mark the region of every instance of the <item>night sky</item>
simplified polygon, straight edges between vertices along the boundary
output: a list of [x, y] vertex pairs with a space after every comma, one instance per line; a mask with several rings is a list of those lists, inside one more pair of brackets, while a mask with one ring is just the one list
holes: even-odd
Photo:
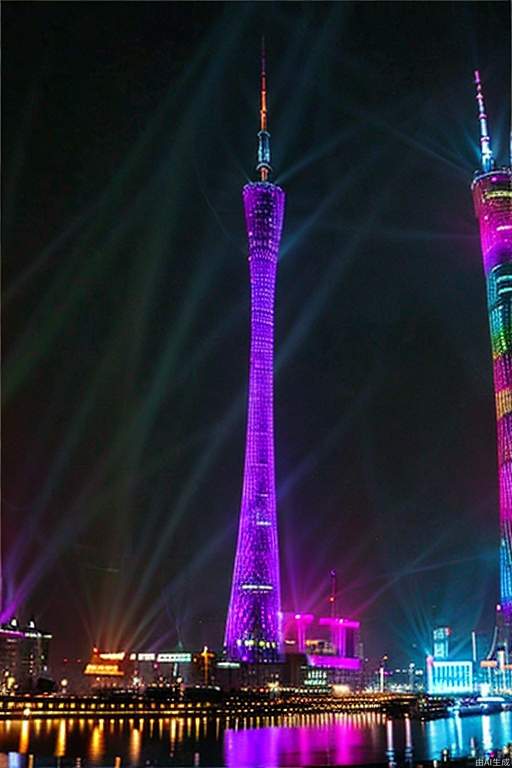
[[242, 480], [249, 333], [249, 289], [241, 188], [255, 173], [260, 36], [265, 33], [268, 53], [269, 117], [276, 180], [288, 193], [277, 289], [275, 415], [283, 609], [326, 611], [330, 568], [338, 570], [340, 612], [361, 619], [367, 653], [421, 661], [433, 623], [450, 623], [460, 652], [472, 628], [490, 631], [497, 592], [498, 509], [494, 413], [484, 279], [469, 183], [478, 163], [478, 126], [472, 79], [475, 66], [482, 72], [495, 154], [504, 163], [508, 150], [510, 35], [509, 3], [3, 3], [3, 530], [4, 616], [32, 617], [55, 634], [56, 654], [86, 654], [92, 644], [145, 650], [220, 644], [228, 599]]

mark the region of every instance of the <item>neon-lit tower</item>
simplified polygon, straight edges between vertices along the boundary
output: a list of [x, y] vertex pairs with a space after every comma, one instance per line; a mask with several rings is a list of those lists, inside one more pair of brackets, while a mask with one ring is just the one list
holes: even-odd
[[480, 127], [481, 159], [481, 170], [476, 172], [472, 185], [472, 191], [476, 214], [479, 221], [483, 262], [487, 285], [488, 306], [493, 363], [497, 429], [497, 450], [499, 481], [500, 526], [500, 601], [497, 607], [497, 622], [495, 636], [490, 655], [495, 655], [500, 649], [509, 652], [512, 627], [512, 170], [510, 166], [496, 166], [491, 147], [480, 75], [476, 70], [475, 79]]
[[251, 294], [251, 334], [246, 445], [242, 497], [237, 546], [225, 635], [225, 646], [228, 658], [253, 662], [267, 662], [279, 658], [281, 644], [279, 555], [276, 510], [273, 422], [273, 377], [274, 299], [278, 252], [284, 216], [285, 194], [281, 188], [269, 182], [271, 170], [270, 137], [267, 128], [266, 78], [265, 54], [262, 49], [260, 107], [260, 130], [258, 134], [258, 162], [256, 168], [260, 180], [247, 184], [242, 190], [248, 239]]

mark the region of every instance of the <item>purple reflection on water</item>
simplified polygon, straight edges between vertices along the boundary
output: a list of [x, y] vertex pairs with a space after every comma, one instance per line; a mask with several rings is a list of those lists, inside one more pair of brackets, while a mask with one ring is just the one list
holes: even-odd
[[[286, 766], [335, 764], [340, 765], [352, 765], [356, 762], [365, 759], [367, 751], [369, 721], [365, 718], [360, 721], [343, 718], [336, 722], [326, 719], [325, 723], [318, 725], [269, 727], [236, 731], [227, 729], [224, 735], [224, 753], [225, 765], [229, 768], [286, 768]], [[371, 726], [379, 728], [378, 722], [376, 718]]]

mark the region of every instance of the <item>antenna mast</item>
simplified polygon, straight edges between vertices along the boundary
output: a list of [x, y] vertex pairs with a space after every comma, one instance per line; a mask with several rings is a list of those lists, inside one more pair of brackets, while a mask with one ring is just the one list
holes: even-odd
[[474, 74], [475, 78], [476, 92], [476, 98], [478, 106], [478, 111], [480, 127], [481, 160], [482, 170], [485, 172], [491, 171], [494, 167], [494, 160], [491, 145], [490, 137], [488, 132], [487, 117], [482, 87], [479, 70], [475, 70]]
[[330, 617], [335, 619], [336, 613], [336, 601], [337, 583], [337, 579], [336, 570], [332, 569], [330, 572], [330, 594], [329, 598], [330, 610]]
[[264, 37], [262, 37], [261, 56], [260, 83], [260, 129], [258, 133], [258, 162], [256, 169], [260, 177], [260, 181], [267, 182], [272, 169], [271, 165], [270, 142], [270, 134], [267, 129], [267, 96], [266, 73], [266, 57]]

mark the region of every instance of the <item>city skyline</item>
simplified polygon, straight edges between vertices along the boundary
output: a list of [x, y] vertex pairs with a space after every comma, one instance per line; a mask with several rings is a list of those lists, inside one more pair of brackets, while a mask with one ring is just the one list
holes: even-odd
[[[18, 191], [19, 209], [7, 211], [4, 236], [10, 253], [4, 274], [6, 311], [12, 308], [5, 332], [4, 540], [7, 610], [34, 613], [56, 635], [69, 638], [71, 626], [81, 627], [78, 647], [132, 643], [197, 644], [212, 636], [220, 646], [235, 536], [244, 424], [248, 310], [240, 204], [235, 201], [246, 171], [239, 167], [250, 158], [254, 56], [260, 10], [193, 10], [206, 24], [201, 34], [179, 9], [162, 11], [162, 21], [187, 31], [166, 59], [164, 42], [143, 11], [128, 11], [122, 35], [107, 53], [93, 47], [84, 23], [85, 51], [96, 51], [101, 60], [89, 68], [69, 49], [56, 8], [49, 28], [61, 59], [46, 60], [37, 11], [31, 27], [12, 7], [6, 21], [12, 30], [23, 27], [36, 43], [30, 48], [33, 72], [13, 73], [18, 54], [6, 45], [7, 97], [22, 83], [18, 99], [9, 100], [6, 140], [12, 147], [5, 186]], [[276, 418], [279, 432], [278, 495], [283, 510], [283, 608], [326, 611], [332, 567], [340, 574], [337, 601], [343, 614], [362, 620], [369, 646], [420, 657], [432, 623], [447, 622], [467, 630], [490, 622], [495, 593], [497, 511], [490, 363], [478, 239], [466, 186], [477, 159], [471, 55], [459, 43], [443, 83], [432, 78], [429, 102], [422, 69], [430, 62], [427, 41], [413, 69], [392, 62], [368, 107], [358, 91], [370, 87], [379, 61], [378, 48], [365, 73], [354, 74], [355, 51], [337, 59], [335, 18], [340, 22], [340, 39], [355, 40], [360, 21], [351, 10], [305, 10], [302, 22], [316, 28], [319, 50], [312, 48], [299, 81], [290, 74], [302, 55], [292, 43], [280, 57], [277, 40], [266, 35], [272, 61], [272, 99], [283, 104], [276, 115], [278, 183], [285, 185], [293, 203], [283, 242], [282, 305], [277, 311]], [[452, 6], [453, 27], [473, 12], [482, 22], [480, 59], [499, 141], [504, 145], [505, 106], [498, 96], [503, 74], [490, 55], [499, 5], [489, 4], [490, 21], [481, 10]], [[110, 99], [121, 82], [122, 65], [144, 73], [103, 115], [88, 110], [100, 76]], [[73, 605], [72, 619], [59, 609], [49, 585], [61, 578], [63, 599]], [[376, 35], [378, 11], [361, 9], [369, 35]], [[86, 85], [76, 105], [70, 97], [80, 72]], [[416, 12], [434, 27], [442, 15], [435, 9]], [[475, 538], [461, 543], [458, 527], [472, 525]], [[128, 40], [161, 40], [153, 49], [148, 41], [129, 54]], [[476, 566], [482, 577], [477, 589], [464, 581]], [[335, 98], [340, 73], [345, 73], [343, 106]], [[92, 157], [108, 158], [107, 168], [87, 167]], [[273, 22], [284, 25], [287, 11], [273, 9]], [[116, 131], [116, 121], [132, 113], [134, 122]], [[142, 65], [142, 50], [153, 50], [148, 71]], [[223, 40], [213, 59], [208, 53], [212, 40]], [[324, 72], [320, 41], [333, 73]], [[240, 61], [241, 76], [231, 75], [233, 61]], [[408, 95], [404, 87], [409, 76], [416, 84]], [[427, 549], [422, 524], [431, 529]], [[65, 163], [77, 157], [72, 176]], [[105, 30], [114, 22], [105, 10]]]

